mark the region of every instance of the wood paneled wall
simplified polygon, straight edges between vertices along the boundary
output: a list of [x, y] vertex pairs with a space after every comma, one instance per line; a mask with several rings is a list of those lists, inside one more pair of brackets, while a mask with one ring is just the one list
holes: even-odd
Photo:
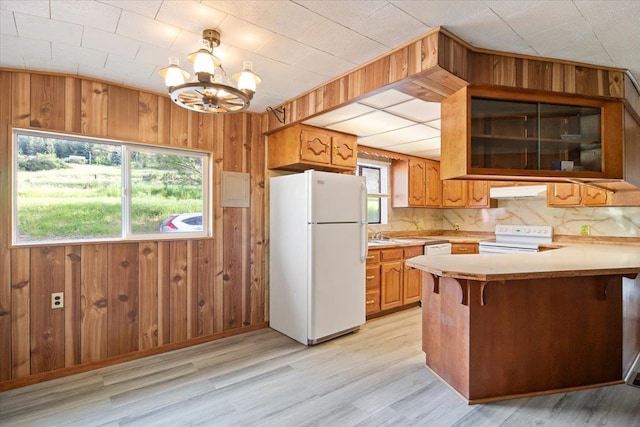
[[[0, 70], [0, 175], [0, 390], [146, 355], [266, 326], [264, 260], [265, 157], [262, 116], [243, 113], [216, 116], [191, 112], [175, 106], [167, 97], [96, 81], [72, 77]], [[212, 153], [214, 168], [213, 209], [214, 237], [206, 239], [39, 246], [10, 248], [10, 190], [11, 126], [28, 127], [172, 147], [199, 149]], [[220, 177], [223, 170], [251, 173], [251, 208], [220, 208]], [[65, 309], [50, 310], [51, 292], [65, 292]]]
[[[625, 98], [626, 80], [623, 70], [554, 59], [548, 59], [480, 49], [465, 42], [443, 28], [438, 28], [366, 64], [278, 106], [285, 109], [285, 124], [289, 125], [354, 101], [361, 97], [373, 94], [384, 88], [394, 88], [427, 101], [438, 102], [469, 84], [480, 85], [491, 85], [597, 97]], [[272, 131], [284, 126], [270, 114], [267, 130]], [[635, 97], [627, 102], [638, 102]]]

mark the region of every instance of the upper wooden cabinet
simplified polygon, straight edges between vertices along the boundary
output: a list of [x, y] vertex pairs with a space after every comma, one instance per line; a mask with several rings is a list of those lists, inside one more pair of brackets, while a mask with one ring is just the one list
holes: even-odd
[[304, 125], [295, 125], [276, 132], [269, 136], [268, 149], [268, 168], [298, 171], [313, 169], [327, 171], [352, 171], [356, 169], [357, 153], [357, 136]]
[[408, 160], [394, 160], [392, 164], [392, 197], [393, 207], [441, 207], [441, 194], [440, 167], [439, 162], [433, 160], [414, 157], [408, 157]]
[[497, 207], [497, 200], [490, 198], [490, 187], [488, 181], [442, 180], [442, 207], [459, 208], [492, 208]]
[[467, 87], [442, 101], [442, 142], [441, 175], [443, 179], [470, 177], [475, 179], [507, 177], [511, 179], [518, 177], [559, 179], [563, 178], [586, 179], [622, 179], [622, 141], [623, 131], [622, 120], [623, 108], [621, 102], [501, 89], [480, 87]]
[[552, 183], [547, 185], [547, 205], [551, 207], [578, 207], [601, 206], [640, 206], [640, 190], [630, 191], [618, 191], [616, 192], [590, 186], [570, 183]]

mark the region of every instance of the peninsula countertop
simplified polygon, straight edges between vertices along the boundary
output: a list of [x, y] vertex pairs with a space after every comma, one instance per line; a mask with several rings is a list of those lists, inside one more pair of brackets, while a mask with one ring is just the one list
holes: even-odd
[[529, 279], [605, 275], [632, 275], [640, 273], [640, 245], [578, 244], [571, 244], [560, 248], [533, 253], [449, 255], [418, 256], [405, 261], [410, 266], [440, 276], [482, 281], [516, 279]]

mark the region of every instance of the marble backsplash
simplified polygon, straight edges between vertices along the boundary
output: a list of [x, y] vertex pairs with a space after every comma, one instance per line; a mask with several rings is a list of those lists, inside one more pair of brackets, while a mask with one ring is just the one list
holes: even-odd
[[640, 207], [553, 208], [547, 207], [545, 199], [507, 199], [498, 201], [498, 207], [493, 209], [419, 209], [403, 208], [389, 209], [389, 224], [369, 227], [370, 231], [389, 230], [455, 230], [457, 224], [460, 231], [479, 232], [493, 232], [497, 224], [551, 225], [554, 229], [554, 234], [574, 236], [581, 235], [581, 225], [590, 225], [592, 236], [631, 237], [640, 237]]

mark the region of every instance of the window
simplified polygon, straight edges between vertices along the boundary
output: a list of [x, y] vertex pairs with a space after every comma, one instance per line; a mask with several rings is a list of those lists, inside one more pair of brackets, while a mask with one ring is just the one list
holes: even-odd
[[168, 237], [168, 233], [180, 233], [181, 237], [210, 236], [208, 217], [209, 154], [183, 150], [155, 147], [113, 141], [19, 129], [14, 129], [13, 206], [13, 244], [139, 239]]
[[358, 160], [357, 174], [365, 177], [368, 194], [367, 210], [368, 224], [387, 224], [388, 199], [389, 194], [389, 163], [371, 160]]

